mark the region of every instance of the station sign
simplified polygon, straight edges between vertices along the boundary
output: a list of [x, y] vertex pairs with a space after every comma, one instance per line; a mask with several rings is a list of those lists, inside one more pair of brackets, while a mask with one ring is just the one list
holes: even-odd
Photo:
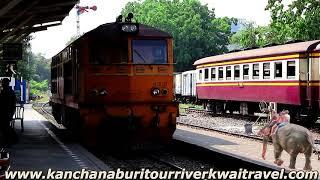
[[2, 55], [2, 59], [5, 61], [11, 61], [22, 60], [22, 44], [20, 43], [3, 43], [2, 49], [3, 51]]

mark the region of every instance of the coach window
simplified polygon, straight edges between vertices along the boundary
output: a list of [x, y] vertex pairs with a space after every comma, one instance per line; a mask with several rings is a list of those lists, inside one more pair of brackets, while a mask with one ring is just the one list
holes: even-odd
[[282, 78], [282, 62], [275, 62], [275, 66], [274, 70], [275, 68], [275, 72], [274, 75], [275, 73], [275, 78]]
[[227, 66], [226, 69], [226, 78], [227, 80], [231, 80], [231, 66]]
[[294, 79], [295, 77], [295, 68], [296, 70], [295, 65], [295, 61], [288, 61], [287, 64], [287, 78], [290, 79]]
[[263, 63], [263, 79], [270, 79], [270, 63]]
[[202, 70], [199, 70], [199, 81], [202, 81]]
[[219, 67], [218, 70], [218, 80], [223, 80], [223, 73], [224, 75], [223, 71], [223, 67]]
[[238, 65], [237, 64], [234, 68], [234, 74], [235, 80], [239, 80], [240, 78], [240, 66]]
[[211, 68], [211, 80], [214, 81], [216, 80], [216, 68]]
[[208, 68], [204, 70], [204, 80], [207, 81], [209, 80], [209, 69]]
[[243, 65], [243, 79], [247, 80], [248, 78], [249, 80], [249, 65]]
[[253, 72], [252, 70], [253, 74], [253, 79], [259, 79], [259, 64], [253, 64]]

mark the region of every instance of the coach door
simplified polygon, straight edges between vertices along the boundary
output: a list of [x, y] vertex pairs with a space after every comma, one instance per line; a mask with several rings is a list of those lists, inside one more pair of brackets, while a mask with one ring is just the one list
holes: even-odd
[[306, 85], [307, 91], [307, 105], [310, 107], [318, 109], [319, 105], [318, 103], [319, 97], [319, 85], [318, 87], [319, 81], [319, 71], [320, 67], [319, 60], [318, 58], [314, 57], [310, 54], [312, 56], [309, 56], [307, 60], [308, 64], [308, 77]]
[[311, 102], [311, 94], [309, 82], [310, 82], [311, 74], [309, 73], [311, 70], [309, 60], [308, 58], [301, 58], [303, 59], [299, 59], [299, 72], [300, 90], [300, 101], [302, 106], [309, 106], [309, 105]]

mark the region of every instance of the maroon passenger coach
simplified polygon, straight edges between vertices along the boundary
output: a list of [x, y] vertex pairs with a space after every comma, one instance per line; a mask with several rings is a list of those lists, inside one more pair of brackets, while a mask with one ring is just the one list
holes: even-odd
[[266, 102], [280, 110], [285, 109], [289, 110], [293, 121], [297, 120], [309, 123], [316, 121], [319, 114], [320, 100], [319, 92], [320, 90], [320, 65], [319, 61], [320, 53], [320, 40], [301, 42], [249, 50], [231, 53], [200, 59], [194, 63], [197, 69], [197, 95], [200, 100], [204, 100], [210, 109], [214, 111], [224, 112], [229, 111], [230, 113], [237, 111], [241, 114], [245, 115], [252, 114], [258, 110], [260, 102]]

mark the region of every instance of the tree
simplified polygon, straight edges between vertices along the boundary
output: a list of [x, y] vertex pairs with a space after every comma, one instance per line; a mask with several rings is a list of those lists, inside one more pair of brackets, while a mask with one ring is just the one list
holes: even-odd
[[271, 26], [256, 26], [253, 22], [249, 22], [244, 24], [244, 29], [243, 29], [239, 31], [231, 37], [231, 43], [237, 44], [238, 45], [243, 48], [248, 48], [261, 47], [270, 44], [275, 43], [274, 34], [274, 33], [270, 27]]
[[285, 42], [291, 40], [312, 40], [320, 38], [320, 30], [319, 32], [320, 22], [319, 20], [320, 16], [320, 0], [293, 0], [287, 7], [282, 0], [268, 0], [268, 4], [266, 10], [270, 10], [272, 20], [271, 27], [274, 31], [278, 32], [277, 36], [275, 37], [278, 42]]
[[288, 6], [284, 3], [288, 1], [276, 0], [268, 0], [268, 4], [265, 10], [269, 10], [271, 13], [272, 23], [268, 26], [262, 26], [256, 27], [252, 24], [247, 25], [245, 29], [239, 32], [232, 36], [231, 42], [238, 44], [244, 48], [256, 47], [260, 47], [269, 44], [283, 44], [289, 41], [300, 40], [306, 41], [320, 38], [320, 30], [319, 32], [320, 22], [319, 20], [320, 16], [320, 0], [293, 0]]
[[[31, 46], [29, 42], [30, 42], [31, 38], [32, 39], [30, 35], [21, 41], [23, 49], [22, 56], [22, 60], [18, 60], [16, 64], [18, 66], [14, 68], [18, 74], [19, 77], [23, 77], [25, 79], [30, 80], [33, 73], [34, 75], [35, 71], [35, 65], [31, 64], [31, 66], [28, 62], [32, 57]], [[6, 69], [7, 62], [1, 62], [0, 65], [0, 76], [7, 76], [6, 71], [5, 73]]]
[[216, 18], [215, 15], [214, 10], [209, 10], [207, 5], [203, 5], [197, 0], [147, 0], [143, 1], [128, 2], [122, 12], [123, 15], [127, 14], [131, 11], [133, 13], [137, 22], [152, 26], [167, 32], [171, 33], [174, 39], [174, 57], [176, 62], [175, 71], [183, 71], [192, 69], [194, 61], [204, 57], [220, 54], [227, 51], [226, 45], [229, 45], [229, 38], [231, 35], [231, 24], [236, 21], [235, 19], [223, 18]]
[[79, 37], [76, 35], [73, 36], [72, 35], [68, 41], [67, 41], [65, 45], [68, 46], [69, 45], [77, 39]]

